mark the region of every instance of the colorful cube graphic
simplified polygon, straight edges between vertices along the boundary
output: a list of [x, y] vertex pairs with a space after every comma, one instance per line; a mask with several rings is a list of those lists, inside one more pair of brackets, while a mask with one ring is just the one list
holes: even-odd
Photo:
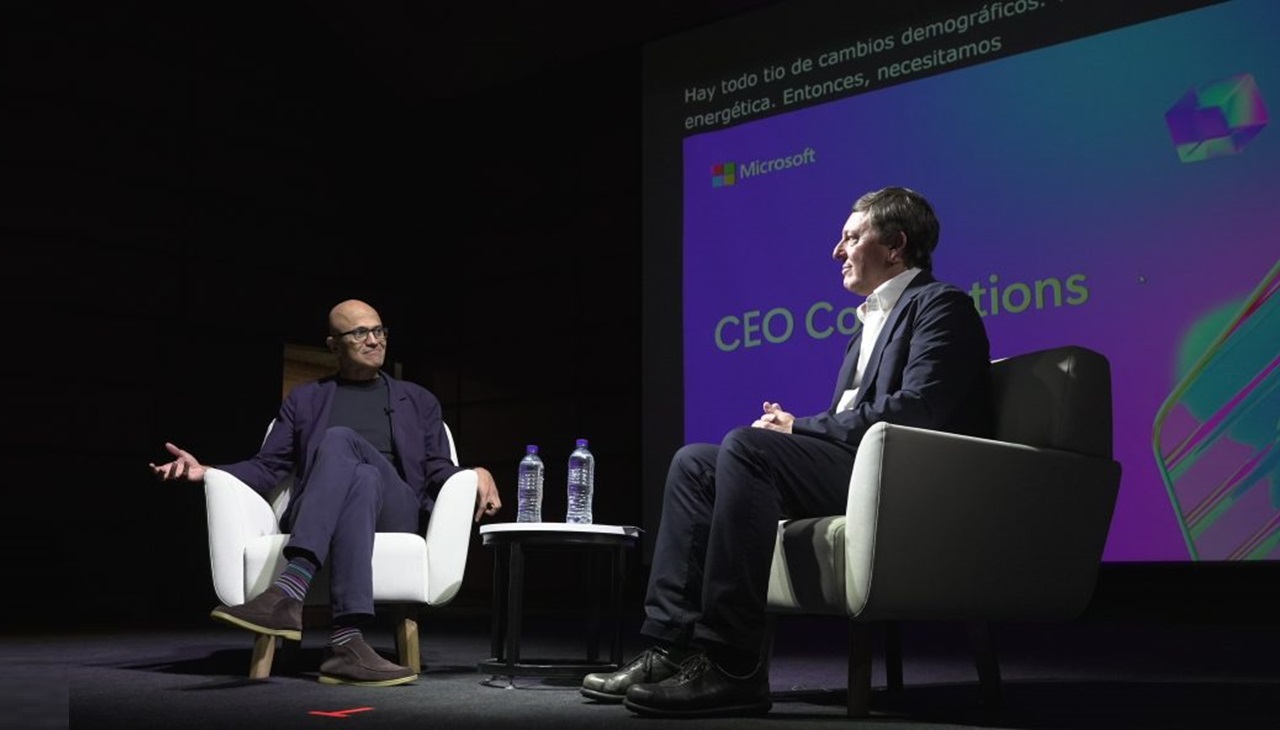
[[1267, 124], [1268, 116], [1261, 94], [1252, 75], [1247, 73], [1237, 75], [1192, 88], [1166, 112], [1165, 118], [1181, 162], [1188, 163], [1239, 153]]

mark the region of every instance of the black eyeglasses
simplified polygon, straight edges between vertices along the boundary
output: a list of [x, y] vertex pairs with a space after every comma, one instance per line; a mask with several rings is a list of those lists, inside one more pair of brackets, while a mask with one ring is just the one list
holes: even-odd
[[388, 338], [389, 332], [389, 328], [383, 325], [380, 325], [372, 328], [364, 327], [358, 327], [348, 331], [339, 333], [335, 336], [342, 337], [350, 337], [355, 341], [364, 341], [372, 334], [378, 341], [384, 341]]

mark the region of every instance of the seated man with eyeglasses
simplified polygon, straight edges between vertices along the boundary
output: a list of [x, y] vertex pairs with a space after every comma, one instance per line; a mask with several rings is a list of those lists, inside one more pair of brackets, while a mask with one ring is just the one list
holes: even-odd
[[[323, 683], [389, 686], [415, 681], [418, 669], [401, 666], [381, 657], [363, 639], [361, 629], [373, 616], [372, 552], [374, 532], [419, 532], [421, 513], [430, 511], [444, 482], [461, 468], [453, 464], [438, 399], [425, 388], [383, 373], [389, 331], [371, 305], [350, 299], [329, 311], [327, 347], [338, 356], [337, 374], [295, 386], [282, 403], [274, 425], [257, 454], [246, 460], [220, 467], [264, 495], [288, 476], [296, 477], [292, 495], [280, 524], [291, 534], [283, 553], [289, 562], [274, 584], [259, 596], [239, 606], [219, 606], [212, 611], [213, 618], [262, 634], [301, 640], [303, 598], [321, 565], [330, 566], [333, 628], [318, 679]], [[171, 443], [164, 444], [174, 460], [151, 468], [158, 479], [202, 482], [206, 469], [194, 456]], [[494, 515], [502, 505], [494, 479], [486, 469], [477, 467], [478, 484], [475, 520]]]

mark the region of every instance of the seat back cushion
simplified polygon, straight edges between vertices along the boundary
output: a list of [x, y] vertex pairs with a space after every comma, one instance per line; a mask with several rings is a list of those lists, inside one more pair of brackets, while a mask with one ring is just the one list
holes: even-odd
[[1101, 353], [1075, 345], [1041, 350], [997, 360], [991, 363], [996, 422], [995, 439], [1037, 447], [1051, 448], [1108, 458], [1112, 456], [1112, 398], [1109, 362]]

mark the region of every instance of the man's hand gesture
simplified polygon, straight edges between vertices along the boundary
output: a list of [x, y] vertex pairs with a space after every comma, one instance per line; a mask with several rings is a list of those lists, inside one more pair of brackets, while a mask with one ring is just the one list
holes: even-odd
[[206, 471], [206, 467], [200, 464], [194, 456], [171, 443], [166, 442], [165, 446], [169, 453], [176, 457], [173, 461], [160, 465], [153, 463], [149, 465], [154, 475], [161, 481], [183, 480], [191, 482], [198, 482], [202, 481]]

